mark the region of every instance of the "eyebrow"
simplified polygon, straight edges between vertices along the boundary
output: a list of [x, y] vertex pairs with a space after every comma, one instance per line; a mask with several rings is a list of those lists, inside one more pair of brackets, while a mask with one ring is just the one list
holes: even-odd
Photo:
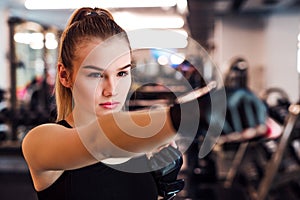
[[[93, 66], [94, 65], [90, 65], [82, 67], [85, 69], [92, 69], [100, 71], [105, 71], [105, 70], [99, 67]], [[128, 64], [118, 69], [119, 70], [123, 70], [127, 68], [133, 66], [130, 64]]]

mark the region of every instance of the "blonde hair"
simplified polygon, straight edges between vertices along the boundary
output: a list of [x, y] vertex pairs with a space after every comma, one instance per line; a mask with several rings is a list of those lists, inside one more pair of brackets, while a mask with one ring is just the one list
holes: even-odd
[[[100, 38], [104, 40], [114, 35], [125, 32], [114, 20], [110, 12], [104, 9], [98, 8], [93, 8], [86, 7], [75, 10], [71, 16], [67, 25], [61, 36], [60, 43], [60, 47], [58, 55], [58, 62], [63, 64], [65, 68], [69, 71], [71, 77], [72, 76], [73, 70], [73, 62], [76, 58], [76, 51], [79, 50], [79, 45], [83, 43], [91, 40], [94, 38]], [[57, 115], [56, 120], [58, 121], [66, 118], [66, 116], [72, 112], [72, 93], [71, 89], [66, 87], [62, 85], [59, 79], [59, 75], [57, 73], [56, 77], [55, 92], [55, 97], [57, 109]], [[129, 43], [126, 33], [125, 35], [127, 40], [129, 45]]]

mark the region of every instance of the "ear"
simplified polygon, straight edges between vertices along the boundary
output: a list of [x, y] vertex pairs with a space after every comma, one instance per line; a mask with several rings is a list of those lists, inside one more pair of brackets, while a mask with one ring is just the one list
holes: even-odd
[[70, 71], [66, 69], [64, 65], [62, 63], [58, 63], [57, 67], [57, 71], [59, 79], [62, 85], [68, 88], [71, 88], [72, 86], [72, 80]]

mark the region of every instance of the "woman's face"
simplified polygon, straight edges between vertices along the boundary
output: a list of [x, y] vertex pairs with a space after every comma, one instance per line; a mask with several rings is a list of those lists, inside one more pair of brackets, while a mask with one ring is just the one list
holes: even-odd
[[120, 111], [124, 104], [131, 85], [131, 57], [128, 44], [124, 39], [114, 38], [108, 41], [94, 40], [88, 42], [80, 46], [79, 50], [77, 50], [77, 59], [73, 61], [74, 65], [73, 86], [74, 110], [86, 117], [86, 114], [94, 116], [98, 116], [115, 111]]

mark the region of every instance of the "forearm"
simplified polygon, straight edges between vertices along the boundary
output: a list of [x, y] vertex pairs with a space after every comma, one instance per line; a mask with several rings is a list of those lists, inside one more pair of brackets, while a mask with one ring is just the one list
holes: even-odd
[[161, 146], [169, 143], [175, 136], [175, 132], [170, 119], [169, 108], [162, 108], [156, 110], [148, 111], [126, 112], [120, 112], [101, 116], [97, 120], [86, 126], [78, 128], [79, 135], [83, 143], [88, 150], [96, 159], [101, 160], [106, 158], [123, 157], [130, 157], [150, 152]]

